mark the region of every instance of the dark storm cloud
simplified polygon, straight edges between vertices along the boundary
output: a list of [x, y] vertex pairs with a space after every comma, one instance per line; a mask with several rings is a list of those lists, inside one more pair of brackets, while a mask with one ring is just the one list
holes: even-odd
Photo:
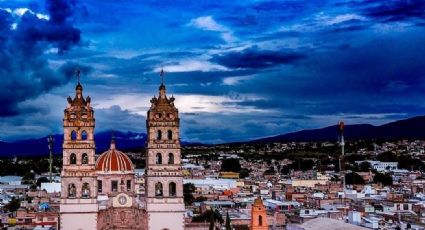
[[81, 72], [79, 73], [82, 75], [88, 75], [93, 72], [94, 69], [92, 67], [73, 62], [67, 62], [59, 68], [59, 72], [63, 74], [65, 76], [75, 76], [77, 70]]
[[[50, 15], [50, 21], [40, 19], [28, 12], [22, 18], [0, 9], [0, 74], [2, 78], [0, 98], [5, 114], [21, 113], [15, 116], [0, 117], [0, 138], [7, 136], [12, 139], [24, 135], [44, 135], [53, 130], [61, 132], [62, 109], [66, 104], [66, 96], [74, 93], [74, 82], [60, 88], [74, 73], [76, 67], [82, 69], [85, 94], [93, 98], [99, 129], [109, 129], [114, 126], [123, 131], [137, 131], [144, 128], [144, 118], [133, 113], [147, 108], [135, 108], [123, 99], [137, 95], [143, 97], [157, 93], [159, 81], [158, 68], [172, 66], [175, 72], [166, 69], [165, 81], [168, 94], [192, 99], [198, 96], [207, 98], [192, 106], [182, 107], [182, 139], [205, 142], [217, 142], [234, 141], [329, 125], [346, 118], [356, 122], [377, 124], [424, 113], [425, 84], [424, 1], [326, 0], [308, 1], [274, 0], [250, 1], [243, 0], [225, 1], [122, 0], [71, 1], [52, 1], [28, 5], [26, 1], [0, 1], [0, 8], [18, 9], [28, 7], [34, 12]], [[116, 100], [119, 107], [107, 103], [108, 109], [97, 99]], [[209, 19], [194, 27], [192, 22], [203, 18]], [[53, 47], [57, 48], [62, 55], [46, 51]], [[32, 130], [34, 123], [38, 126], [37, 132]], [[225, 42], [223, 35], [232, 37]], [[16, 31], [10, 28], [16, 22]], [[52, 123], [52, 114], [58, 122]], [[79, 30], [84, 32], [83, 42]], [[74, 47], [81, 43], [90, 45]], [[91, 68], [76, 64], [83, 63]], [[10, 134], [4, 130], [14, 130]]]
[[305, 57], [305, 55], [291, 51], [284, 50], [280, 51], [265, 50], [261, 50], [256, 47], [251, 47], [239, 52], [231, 52], [219, 55], [214, 56], [211, 60], [221, 65], [231, 68], [239, 68], [258, 69], [270, 67], [283, 64], [289, 64], [299, 60]]
[[373, 6], [367, 9], [367, 15], [372, 17], [381, 18], [390, 21], [403, 20], [409, 18], [418, 18], [425, 19], [425, 2], [421, 0], [404, 0], [396, 1], [385, 1], [381, 3], [380, 2], [377, 6]]
[[56, 24], [64, 24], [73, 15], [76, 4], [75, 0], [46, 0], [46, 7], [49, 13], [50, 17], [50, 22]]
[[0, 112], [0, 116], [7, 116], [14, 115], [20, 112], [17, 105], [26, 99], [33, 98], [58, 86], [62, 85], [68, 81], [71, 75], [56, 71], [50, 68], [47, 59], [42, 55], [51, 48], [56, 48], [59, 53], [65, 52], [80, 42], [80, 31], [71, 24], [70, 19], [72, 15], [72, 10], [75, 3], [73, 1], [59, 0], [48, 0], [46, 3], [49, 20], [39, 17], [33, 12], [28, 11], [21, 16], [12, 13], [0, 8], [0, 76], [2, 80], [0, 83], [2, 90], [0, 93], [0, 103], [4, 106]]
[[130, 111], [123, 109], [118, 105], [114, 105], [109, 108], [95, 109], [96, 115], [96, 121], [97, 131], [112, 130], [119, 130], [125, 131], [130, 130], [138, 132], [146, 132], [145, 123], [147, 118], [144, 116], [132, 113]]
[[394, 21], [399, 21], [411, 19], [425, 19], [425, 2], [421, 0], [391, 0], [387, 1], [370, 1], [352, 2], [353, 5], [363, 10], [363, 14], [367, 16], [372, 17], [378, 20], [387, 22]]

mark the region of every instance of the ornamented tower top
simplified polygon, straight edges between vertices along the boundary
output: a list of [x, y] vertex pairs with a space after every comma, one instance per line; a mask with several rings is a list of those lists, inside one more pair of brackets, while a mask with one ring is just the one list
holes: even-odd
[[158, 99], [155, 95], [151, 100], [151, 106], [149, 111], [148, 112], [148, 121], [152, 120], [155, 121], [172, 121], [179, 122], [178, 114], [178, 110], [175, 106], [174, 103], [175, 99], [172, 95], [169, 99], [166, 94], [166, 88], [164, 84], [162, 83], [159, 88], [159, 94]]
[[266, 210], [265, 206], [264, 206], [261, 198], [259, 197], [255, 199], [253, 205], [252, 204], [251, 219], [250, 230], [267, 230], [268, 228], [267, 217]]
[[[64, 111], [63, 126], [64, 130], [63, 153], [63, 166], [61, 174], [61, 202], [60, 207], [61, 229], [96, 229], [97, 205], [97, 196], [95, 162], [95, 153], [94, 130], [95, 126], [94, 111], [90, 104], [91, 100], [90, 97], [83, 98], [83, 86], [78, 81], [74, 98], [67, 97], [68, 104]], [[79, 79], [79, 71], [77, 71], [77, 76]]]
[[[146, 182], [146, 199], [147, 211], [149, 216], [148, 225], [148, 229], [163, 229], [184, 230], [184, 224], [183, 177], [181, 163], [181, 153], [179, 135], [180, 121], [178, 111], [174, 104], [174, 97], [167, 98], [165, 85], [161, 83], [158, 97], [154, 96], [151, 100], [151, 106], [148, 112], [146, 121], [148, 137], [147, 142]], [[163, 77], [163, 71], [161, 71], [161, 77]]]
[[83, 88], [79, 81], [76, 88], [75, 98], [74, 96], [73, 100], [70, 96], [67, 98], [68, 104], [67, 108], [65, 109], [64, 124], [65, 127], [70, 126], [75, 126], [86, 125], [94, 127], [95, 123], [93, 110], [90, 104], [92, 99], [88, 96], [84, 100], [83, 93]]

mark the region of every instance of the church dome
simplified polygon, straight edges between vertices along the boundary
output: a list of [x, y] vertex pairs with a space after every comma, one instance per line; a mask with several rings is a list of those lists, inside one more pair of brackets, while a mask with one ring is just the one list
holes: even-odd
[[111, 143], [110, 149], [100, 155], [96, 162], [96, 169], [97, 171], [106, 172], [123, 172], [134, 171], [134, 168], [132, 163], [130, 159], [127, 155], [120, 151], [115, 148], [115, 142], [113, 139]]

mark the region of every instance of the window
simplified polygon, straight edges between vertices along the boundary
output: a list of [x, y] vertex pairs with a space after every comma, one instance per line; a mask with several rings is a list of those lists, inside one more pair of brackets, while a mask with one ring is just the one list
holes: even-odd
[[82, 187], [82, 198], [89, 198], [90, 196], [90, 187], [88, 183], [84, 183]]
[[83, 131], [81, 135], [83, 136], [81, 136], [82, 140], [87, 140], [87, 132], [85, 131]]
[[168, 156], [168, 164], [174, 164], [174, 157], [173, 153], [169, 153]]
[[77, 138], [77, 133], [74, 129], [71, 133], [71, 140], [76, 140]]
[[70, 158], [70, 164], [76, 164], [77, 162], [76, 154], [75, 153], [71, 153]]
[[169, 196], [173, 197], [176, 196], [176, 183], [172, 182], [170, 183], [169, 184]]
[[157, 138], [155, 139], [160, 140], [162, 139], [162, 134], [161, 130], [158, 130], [157, 133]]
[[156, 156], [156, 164], [162, 164], [162, 157], [161, 153], [157, 153]]
[[103, 185], [101, 180], [99, 180], [97, 181], [98, 185], [98, 192], [100, 192], [101, 194], [103, 187]]
[[173, 134], [171, 130], [168, 130], [167, 133], [168, 140], [172, 140], [173, 136]]
[[117, 192], [118, 190], [118, 181], [114, 180], [115, 181], [111, 181], [111, 186], [112, 192]]
[[131, 191], [131, 180], [127, 180], [127, 191]]
[[159, 182], [155, 184], [155, 196], [160, 197], [158, 196], [163, 196], [163, 188], [162, 183]]
[[88, 155], [85, 153], [83, 153], [82, 156], [82, 164], [88, 164], [89, 159], [88, 161]]
[[259, 226], [262, 226], [263, 224], [263, 222], [262, 215], [259, 215], [259, 219], [258, 220]]
[[71, 184], [68, 185], [68, 197], [71, 198], [75, 198], [76, 196], [76, 187], [75, 185], [71, 183]]

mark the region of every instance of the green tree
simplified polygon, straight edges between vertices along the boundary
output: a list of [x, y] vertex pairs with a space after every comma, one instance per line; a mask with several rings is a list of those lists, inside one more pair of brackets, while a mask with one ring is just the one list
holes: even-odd
[[397, 161], [397, 156], [392, 152], [391, 151], [387, 151], [387, 152], [382, 153], [377, 156], [377, 160], [385, 162], [393, 162]]
[[388, 186], [393, 184], [393, 180], [391, 176], [392, 175], [380, 173], [376, 173], [373, 178], [374, 183], [380, 183], [385, 186]]
[[32, 184], [34, 182], [35, 178], [35, 177], [34, 173], [28, 172], [26, 172], [22, 179], [22, 182], [25, 184]]
[[243, 179], [249, 176], [250, 170], [243, 168], [245, 169], [241, 169], [239, 173], [239, 177], [242, 179]]
[[225, 229], [228, 230], [232, 230], [231, 227], [230, 219], [229, 214], [227, 211], [226, 218], [226, 224]]
[[358, 174], [354, 172], [350, 172], [350, 173], [345, 174], [345, 180], [346, 184], [352, 185], [355, 184], [365, 184], [365, 182], [363, 178]]
[[359, 168], [358, 168], [360, 172], [368, 172], [371, 168], [371, 166], [369, 162], [365, 161], [359, 164]]
[[195, 192], [195, 187], [193, 183], [186, 183], [183, 185], [183, 189], [184, 201], [186, 205], [191, 205], [194, 201], [195, 200], [193, 194], [194, 190]]
[[237, 159], [231, 158], [227, 158], [229, 159], [224, 159], [222, 160], [221, 171], [230, 172], [239, 172], [241, 170], [241, 166], [239, 160]]
[[211, 211], [210, 216], [210, 221], [209, 230], [215, 230], [215, 224], [214, 211]]
[[398, 160], [398, 167], [402, 169], [413, 170], [425, 170], [425, 165], [420, 159], [416, 159], [409, 156], [401, 155]]
[[289, 175], [291, 170], [291, 167], [288, 165], [283, 165], [281, 168], [280, 173], [284, 175]]
[[273, 166], [271, 166], [270, 168], [269, 166], [269, 170], [268, 168], [264, 173], [264, 175], [271, 175], [275, 174], [275, 170]]
[[20, 200], [13, 197], [11, 201], [7, 204], [4, 206], [5, 210], [8, 210], [9, 212], [13, 212], [17, 211], [20, 207], [20, 202], [21, 204]]
[[45, 183], [49, 182], [48, 178], [46, 177], [41, 177], [37, 179], [36, 185], [39, 187], [41, 186], [41, 183]]

